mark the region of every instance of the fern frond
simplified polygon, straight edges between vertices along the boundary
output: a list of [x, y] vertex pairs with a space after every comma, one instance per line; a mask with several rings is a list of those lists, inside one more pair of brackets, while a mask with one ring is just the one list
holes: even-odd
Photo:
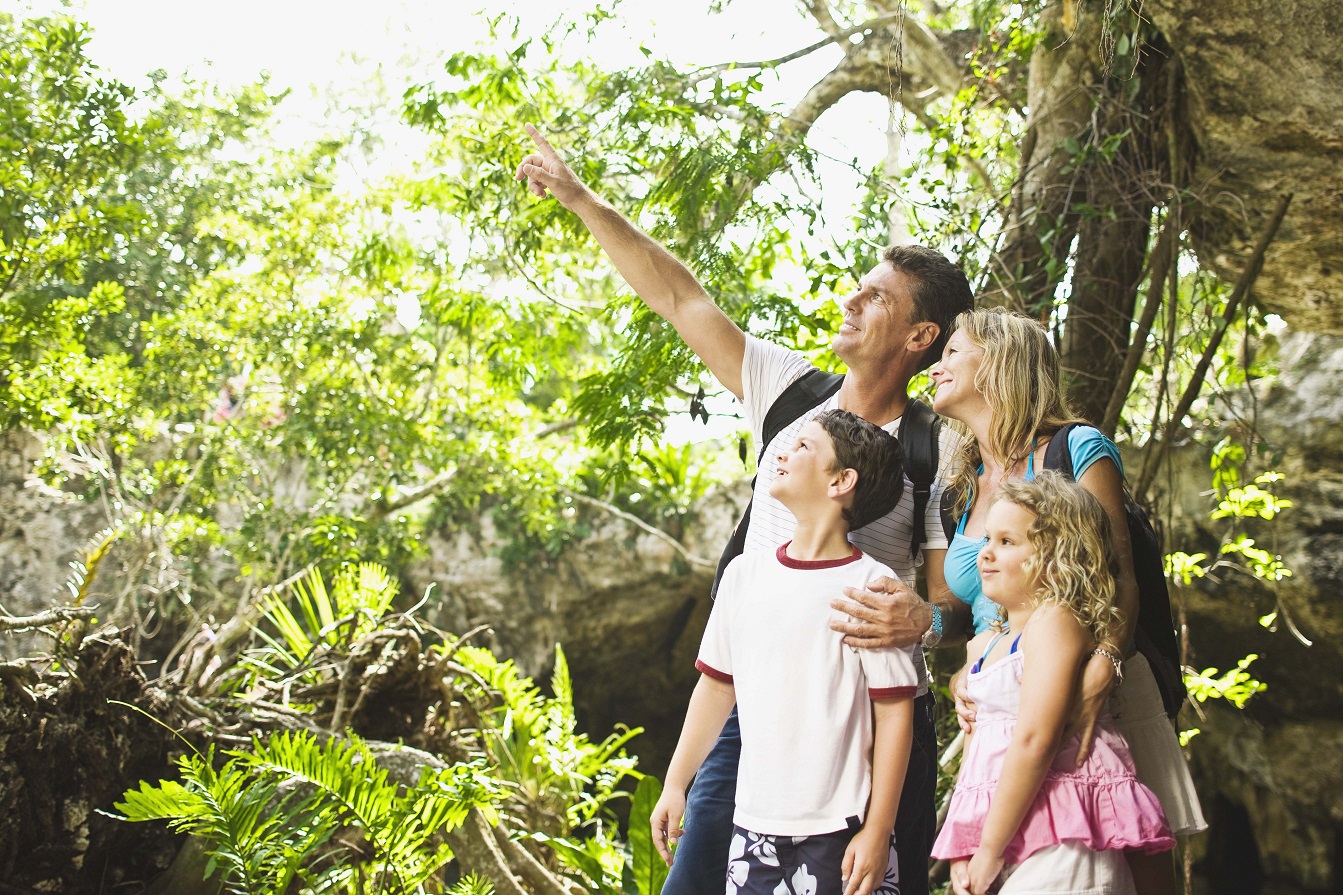
[[473, 873], [471, 873], [460, 879], [448, 892], [447, 895], [494, 895], [494, 886], [490, 881]]

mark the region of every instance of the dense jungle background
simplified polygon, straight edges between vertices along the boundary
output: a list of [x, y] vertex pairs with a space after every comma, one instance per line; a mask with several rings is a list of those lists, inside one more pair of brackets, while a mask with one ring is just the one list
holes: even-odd
[[[1343, 393], [1343, 79], [1342, 7], [1334, 0], [801, 0], [747, 13], [810, 36], [760, 59], [672, 56], [639, 42], [641, 8], [627, 3], [461, 14], [462, 31], [405, 70], [351, 62], [356, 86], [328, 92], [322, 133], [297, 139], [285, 128], [295, 98], [262, 77], [242, 89], [160, 70], [134, 88], [99, 68], [81, 12], [0, 11], [0, 675], [0, 893], [593, 892], [656, 895], [662, 880], [645, 824], [693, 682], [714, 557], [742, 507], [752, 452], [731, 399], [618, 280], [574, 217], [514, 183], [527, 120], [538, 123], [584, 178], [689, 263], [735, 321], [835, 368], [828, 346], [842, 297], [888, 242], [930, 243], [963, 263], [982, 302], [1021, 308], [1056, 332], [1078, 409], [1122, 443], [1130, 487], [1163, 529], [1192, 697], [1180, 725], [1212, 829], [1181, 847], [1192, 892], [1343, 893]], [[858, 101], [884, 116], [865, 161], [834, 136]], [[662, 11], [714, 32], [748, 0]], [[952, 648], [933, 657], [944, 677], [960, 658]]]

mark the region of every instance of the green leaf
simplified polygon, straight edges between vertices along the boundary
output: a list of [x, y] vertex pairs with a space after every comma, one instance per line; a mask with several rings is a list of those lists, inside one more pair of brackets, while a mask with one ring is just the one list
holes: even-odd
[[663, 789], [658, 779], [650, 775], [643, 778], [636, 789], [631, 809], [629, 825], [629, 838], [632, 857], [633, 876], [640, 895], [659, 895], [668, 873], [668, 867], [654, 845], [651, 827], [651, 816]]

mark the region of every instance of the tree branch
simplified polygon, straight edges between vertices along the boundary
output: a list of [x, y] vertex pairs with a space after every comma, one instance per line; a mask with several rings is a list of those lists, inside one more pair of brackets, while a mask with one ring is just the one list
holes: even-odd
[[1292, 199], [1290, 192], [1280, 198], [1227, 302], [1224, 312], [1202, 355], [1180, 400], [1168, 420], [1160, 441], [1146, 455], [1134, 494], [1140, 498], [1145, 494], [1178, 429], [1200, 391], [1215, 354], [1226, 331], [1235, 318], [1240, 303], [1248, 294], [1262, 267], [1267, 249], [1275, 237]]
[[576, 427], [580, 424], [580, 420], [571, 417], [570, 419], [560, 420], [547, 425], [537, 432], [534, 437], [537, 441], [552, 435], [566, 431]]
[[79, 619], [91, 618], [97, 611], [97, 606], [79, 606], [77, 607], [60, 607], [44, 611], [32, 616], [18, 617], [0, 613], [0, 632], [22, 632]]
[[395, 500], [383, 500], [375, 504], [373, 514], [378, 518], [383, 518], [429, 497], [447, 487], [457, 476], [459, 469], [455, 467], [440, 473], [428, 481], [417, 487], [405, 492]]
[[843, 44], [849, 37], [892, 24], [905, 16], [902, 12], [878, 17], [858, 25], [831, 33], [827, 30], [827, 37], [801, 49], [773, 59], [749, 62], [727, 62], [694, 70], [687, 75], [687, 79], [702, 80], [725, 71], [744, 69], [763, 69], [776, 67], [801, 58], [835, 43]]
[[666, 533], [639, 518], [603, 501], [565, 489], [562, 493], [577, 501], [605, 511], [633, 525], [668, 544], [690, 564], [704, 568], [716, 569], [718, 563], [691, 554], [686, 547]]
[[817, 22], [823, 32], [830, 36], [833, 41], [837, 42], [844, 39], [843, 30], [835, 20], [827, 0], [805, 0], [804, 4], [808, 11]]

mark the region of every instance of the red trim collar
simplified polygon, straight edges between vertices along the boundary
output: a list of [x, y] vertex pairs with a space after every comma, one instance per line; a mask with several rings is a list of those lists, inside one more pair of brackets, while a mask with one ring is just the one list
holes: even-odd
[[787, 547], [791, 544], [791, 540], [778, 547], [776, 553], [776, 557], [781, 564], [788, 568], [804, 570], [814, 570], [834, 568], [849, 564], [862, 558], [863, 553], [857, 546], [853, 546], [852, 552], [848, 557], [837, 559], [807, 561], [794, 559], [788, 556]]

